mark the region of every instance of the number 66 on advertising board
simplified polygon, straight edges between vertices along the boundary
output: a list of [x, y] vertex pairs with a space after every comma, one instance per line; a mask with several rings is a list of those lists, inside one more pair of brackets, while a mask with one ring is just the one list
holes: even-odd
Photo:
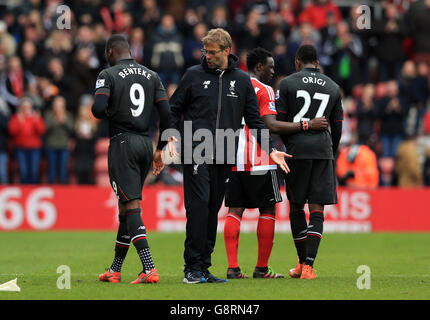
[[23, 197], [22, 189], [18, 187], [8, 187], [0, 190], [0, 229], [12, 230], [21, 227], [25, 220], [33, 229], [42, 230], [48, 229], [54, 225], [57, 219], [57, 210], [53, 203], [45, 199], [53, 199], [54, 195], [54, 189], [47, 187], [37, 188], [32, 190], [28, 195], [25, 202], [19, 200]]

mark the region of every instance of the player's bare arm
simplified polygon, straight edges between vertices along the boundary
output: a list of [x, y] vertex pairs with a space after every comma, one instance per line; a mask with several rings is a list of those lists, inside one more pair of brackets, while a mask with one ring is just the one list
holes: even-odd
[[[276, 120], [276, 115], [266, 115], [262, 117], [266, 126], [270, 131], [271, 133], [278, 134], [288, 134], [300, 132], [302, 129], [300, 122], [295, 123], [291, 122], [287, 122], [281, 121]], [[324, 117], [318, 117], [310, 120], [309, 125], [309, 130], [318, 130], [318, 131], [327, 129], [328, 125], [328, 120]]]

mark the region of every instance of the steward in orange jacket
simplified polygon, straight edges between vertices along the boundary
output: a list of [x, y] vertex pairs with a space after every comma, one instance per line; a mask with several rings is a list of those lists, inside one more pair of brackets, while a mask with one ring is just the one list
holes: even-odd
[[339, 184], [350, 187], [363, 188], [376, 188], [379, 183], [379, 174], [376, 156], [374, 152], [366, 145], [361, 145], [356, 144], [349, 146], [340, 151], [337, 161], [336, 166], [337, 167], [336, 172], [339, 180]]

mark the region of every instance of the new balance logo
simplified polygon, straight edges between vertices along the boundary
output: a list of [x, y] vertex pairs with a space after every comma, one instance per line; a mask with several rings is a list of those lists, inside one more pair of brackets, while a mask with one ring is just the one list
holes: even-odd
[[145, 227], [144, 226], [140, 226], [136, 229], [139, 230], [145, 230]]
[[203, 83], [204, 89], [208, 89], [208, 85], [212, 82], [210, 81], [204, 81]]

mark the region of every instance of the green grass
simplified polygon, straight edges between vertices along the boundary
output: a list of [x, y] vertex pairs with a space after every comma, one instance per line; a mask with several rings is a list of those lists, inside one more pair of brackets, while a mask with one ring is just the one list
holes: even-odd
[[[21, 292], [0, 292], [0, 300], [13, 299], [103, 299], [206, 300], [227, 300], [248, 299], [253, 300], [332, 299], [430, 299], [430, 234], [379, 233], [367, 234], [324, 234], [315, 266], [318, 276], [316, 280], [304, 280], [287, 278], [270, 280], [262, 279], [230, 280], [228, 284], [209, 284], [183, 285], [183, 233], [149, 233], [149, 242], [156, 266], [160, 274], [160, 283], [153, 285], [130, 285], [129, 282], [135, 279], [141, 267], [136, 251], [131, 247], [123, 268], [123, 282], [118, 284], [103, 283], [98, 280], [98, 276], [112, 262], [115, 233], [111, 232], [0, 232], [0, 284], [17, 277]], [[287, 275], [289, 268], [294, 267], [297, 260], [290, 234], [276, 234], [270, 264], [274, 270]], [[257, 248], [256, 235], [242, 233], [240, 237], [239, 262], [244, 272], [251, 276], [256, 262]], [[225, 278], [227, 263], [222, 234], [218, 234], [218, 240], [213, 257], [212, 273]], [[356, 268], [361, 265], [368, 265], [371, 271], [371, 290], [359, 290], [356, 285], [359, 275]], [[69, 266], [72, 273], [70, 290], [59, 290], [56, 285], [59, 275], [56, 268], [61, 265]]]

